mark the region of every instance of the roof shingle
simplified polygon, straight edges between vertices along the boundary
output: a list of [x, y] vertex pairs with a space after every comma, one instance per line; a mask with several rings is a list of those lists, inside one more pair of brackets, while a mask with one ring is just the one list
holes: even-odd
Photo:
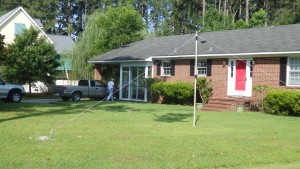
[[[219, 55], [230, 54], [235, 55], [251, 53], [259, 53], [280, 52], [280, 53], [296, 51], [300, 53], [300, 24], [294, 24], [292, 25], [274, 26], [259, 28], [257, 28], [211, 32], [200, 33], [198, 44], [198, 55]], [[124, 47], [107, 52], [90, 60], [90, 62], [113, 62], [135, 60], [144, 60], [151, 57], [160, 56], [190, 56], [195, 55], [195, 34], [189, 34], [187, 35], [181, 35], [149, 38], [138, 42], [132, 43]], [[207, 43], [200, 43], [201, 40], [205, 40]]]

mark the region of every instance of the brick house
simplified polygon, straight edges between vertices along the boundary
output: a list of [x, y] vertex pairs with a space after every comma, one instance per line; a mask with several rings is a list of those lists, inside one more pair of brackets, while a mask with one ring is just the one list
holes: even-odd
[[[147, 96], [144, 87], [139, 81], [145, 77], [151, 77], [158, 78], [164, 81], [187, 81], [192, 83], [194, 80], [194, 71], [197, 70], [197, 77], [206, 77], [211, 80], [213, 91], [212, 98], [253, 98], [253, 87], [257, 85], [267, 85], [276, 88], [296, 88], [300, 86], [300, 24], [293, 25], [275, 26], [269, 27], [201, 33], [197, 41], [195, 34], [148, 38], [111, 51], [90, 60], [89, 62], [95, 64], [95, 79], [101, 79], [101, 65], [106, 64], [116, 64], [120, 65], [120, 99], [127, 100], [137, 100], [146, 101]], [[197, 54], [197, 69], [195, 69], [195, 57]], [[197, 43], [197, 53], [196, 50], [196, 41]]]

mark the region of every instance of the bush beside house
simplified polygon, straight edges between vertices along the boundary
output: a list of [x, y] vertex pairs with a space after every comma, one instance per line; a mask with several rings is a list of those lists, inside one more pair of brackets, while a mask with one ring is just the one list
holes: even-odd
[[266, 113], [270, 113], [271, 114], [289, 116], [287, 115], [294, 116], [299, 116], [300, 114], [300, 91], [298, 90], [286, 90], [281, 89], [277, 90], [273, 90], [269, 92], [264, 100], [264, 109]]
[[189, 83], [185, 82], [164, 82], [160, 81], [162, 82], [156, 82], [152, 84], [151, 89], [155, 94], [160, 95], [163, 97], [162, 103], [176, 104], [190, 104], [192, 103], [193, 93], [193, 85]]

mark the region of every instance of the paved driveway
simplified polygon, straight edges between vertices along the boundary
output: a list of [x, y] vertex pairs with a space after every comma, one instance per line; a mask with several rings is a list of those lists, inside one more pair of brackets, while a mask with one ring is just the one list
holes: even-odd
[[62, 99], [58, 98], [60, 99], [24, 99], [20, 102], [27, 103], [38, 103], [47, 104], [57, 102], [62, 102]]

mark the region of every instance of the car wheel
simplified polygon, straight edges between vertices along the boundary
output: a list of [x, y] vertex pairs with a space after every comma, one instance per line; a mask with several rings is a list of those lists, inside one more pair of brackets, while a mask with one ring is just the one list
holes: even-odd
[[9, 97], [8, 97], [11, 102], [14, 103], [18, 103], [22, 100], [22, 96], [21, 92], [17, 91], [12, 91], [9, 95]]
[[81, 97], [81, 94], [78, 92], [76, 92], [72, 94], [72, 101], [80, 101]]
[[61, 97], [63, 101], [67, 101], [71, 98], [69, 97], [67, 97], [63, 96], [64, 97]]

